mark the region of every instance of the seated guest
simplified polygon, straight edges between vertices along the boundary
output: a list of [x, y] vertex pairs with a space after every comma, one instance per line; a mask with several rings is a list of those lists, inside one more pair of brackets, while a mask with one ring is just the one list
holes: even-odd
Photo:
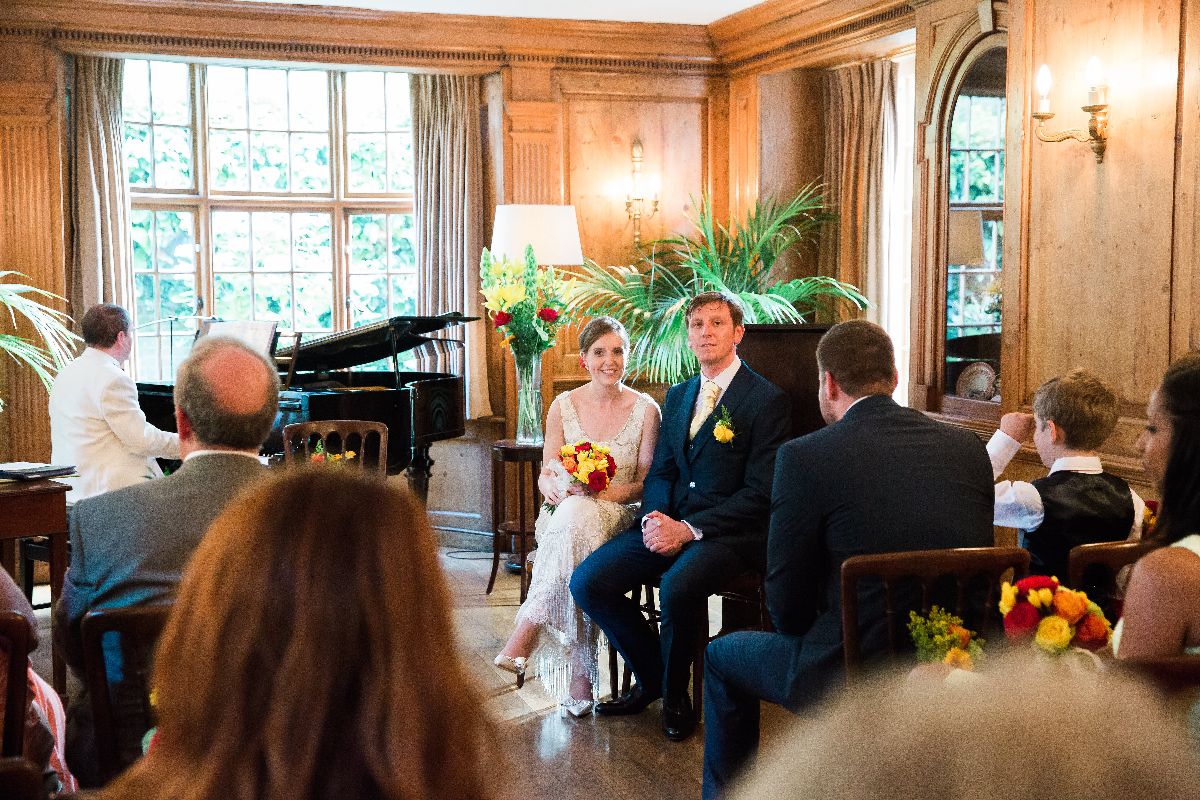
[[[33, 669], [26, 658], [27, 695], [22, 757], [41, 771], [48, 794], [77, 790], [75, 780], [65, 765], [65, 717], [60, 697]], [[17, 612], [27, 622], [30, 639], [30, 652], [38, 646], [37, 623], [32, 606], [5, 569], [0, 569], [0, 610]], [[5, 649], [4, 643], [0, 642], [0, 720], [4, 720], [9, 654]]]
[[[933, 421], [918, 411], [898, 406], [891, 398], [897, 382], [892, 343], [881, 327], [858, 319], [833, 326], [818, 343], [819, 402], [827, 427], [782, 445], [776, 459], [767, 550], [766, 593], [775, 633], [737, 632], [714, 640], [706, 650], [704, 690], [705, 727], [704, 798], [720, 798], [734, 776], [756, 753], [759, 735], [759, 701], [766, 700], [797, 712], [810, 705], [843, 676], [840, 582], [841, 562], [854, 555], [935, 548], [989, 546], [993, 542], [991, 477], [984, 446], [972, 432]], [[885, 648], [883, 593], [873, 586], [859, 598], [863, 653], [869, 658]]]
[[[644, 480], [640, 520], [596, 549], [573, 572], [569, 587], [578, 607], [601, 628], [632, 669], [638, 682], [628, 694], [595, 706], [600, 715], [637, 714], [662, 696], [662, 732], [674, 742], [688, 738], [695, 728], [695, 716], [688, 691], [692, 662], [708, 631], [708, 597], [738, 575], [763, 568], [771, 479], [776, 450], [785, 441], [790, 420], [787, 395], [742, 362], [735, 351], [745, 332], [742, 307], [737, 297], [725, 292], [704, 292], [691, 299], [684, 314], [688, 345], [696, 356], [702, 373], [668, 389], [651, 466]], [[630, 592], [656, 580], [659, 586], [660, 619], [657, 633], [646, 621]]]
[[160, 797], [211, 800], [386, 798], [451, 798], [469, 800], [493, 795], [496, 772], [488, 751], [492, 733], [457, 652], [449, 598], [424, 508], [411, 494], [334, 469], [311, 468], [287, 472], [237, 499], [214, 521], [189, 566], [159, 647], [155, 669], [159, 727], [151, 752], [102, 794], [104, 799]]
[[1104, 472], [1096, 451], [1111, 434], [1118, 420], [1118, 403], [1112, 391], [1092, 373], [1078, 369], [1040, 385], [1033, 399], [1033, 414], [1008, 413], [987, 445], [994, 477], [998, 477], [1026, 440], [1032, 439], [1049, 474], [1032, 482], [1003, 481], [995, 485], [995, 525], [1020, 529], [1020, 545], [1031, 553], [1030, 574], [1066, 576], [1070, 549], [1081, 544], [1139, 538], [1145, 503], [1121, 478]]
[[1149, 553], [1134, 565], [1126, 591], [1123, 614], [1114, 631], [1113, 648], [1119, 658], [1143, 659], [1188, 654], [1200, 655], [1200, 351], [1183, 356], [1169, 367], [1160, 386], [1150, 397], [1147, 425], [1139, 442], [1146, 473], [1159, 484], [1161, 503], [1155, 538], [1164, 544], [1174, 544]]
[[[79, 502], [70, 515], [71, 562], [55, 612], [54, 634], [73, 669], [82, 676], [80, 624], [85, 614], [93, 609], [118, 608], [168, 601], [178, 585], [182, 571], [208, 525], [241, 489], [264, 476], [265, 471], [256, 454], [271, 429], [278, 405], [279, 380], [275, 369], [262, 355], [233, 339], [217, 337], [199, 340], [179, 369], [174, 391], [177, 423], [184, 463], [175, 474], [157, 481], [142, 483]], [[79, 781], [86, 786], [94, 783], [96, 766], [89, 701], [86, 695], [71, 700], [68, 729], [68, 757]]]
[[81, 321], [85, 349], [76, 359], [62, 368], [55, 379], [49, 396], [52, 448], [51, 463], [76, 466], [78, 477], [60, 479], [72, 486], [66, 496], [70, 503], [163, 475], [154, 458], [180, 458], [180, 447], [178, 434], [162, 431], [148, 423], [139, 405], [136, 385], [120, 366], [129, 358], [133, 342], [128, 314], [122, 307], [110, 304], [99, 304], [88, 309]]
[[1012, 800], [1016, 798], [1086, 798], [1090, 800], [1142, 800], [1190, 797], [1200, 783], [1197, 760], [1179, 721], [1152, 691], [1119, 675], [1077, 673], [1031, 659], [1023, 652], [991, 663], [978, 681], [958, 687], [890, 680], [855, 687], [821, 718], [790, 734], [735, 797], [739, 800], [800, 797], [851, 800], [902, 797], [908, 800]]

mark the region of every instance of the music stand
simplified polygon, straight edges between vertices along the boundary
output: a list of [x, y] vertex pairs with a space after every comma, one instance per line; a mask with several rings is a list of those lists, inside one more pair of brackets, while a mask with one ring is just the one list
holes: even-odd
[[227, 336], [238, 340], [267, 357], [269, 360], [273, 360], [278, 337], [277, 328], [279, 322], [267, 320], [231, 320], [210, 319], [201, 322], [197, 334], [197, 339], [207, 336]]

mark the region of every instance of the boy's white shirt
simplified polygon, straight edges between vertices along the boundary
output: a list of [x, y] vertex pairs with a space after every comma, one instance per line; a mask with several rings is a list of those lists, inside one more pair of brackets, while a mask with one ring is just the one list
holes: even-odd
[[[1023, 481], [999, 481], [995, 486], [994, 525], [1030, 531], [1039, 527], [1044, 520], [1044, 507], [1040, 494], [1031, 483]], [[998, 429], [987, 443], [987, 450], [992, 467], [994, 479], [999, 477], [1021, 447], [1020, 442]], [[1056, 459], [1048, 474], [1063, 471], [1076, 472], [1086, 474], [1098, 474], [1104, 471], [1100, 459], [1093, 456], [1075, 456]], [[1134, 510], [1133, 520], [1128, 539], [1133, 540], [1140, 539], [1146, 502], [1130, 487]]]

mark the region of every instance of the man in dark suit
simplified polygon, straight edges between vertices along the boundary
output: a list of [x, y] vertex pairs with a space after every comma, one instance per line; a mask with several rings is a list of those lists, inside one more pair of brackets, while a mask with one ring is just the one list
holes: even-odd
[[[840, 587], [841, 562], [852, 555], [937, 548], [989, 546], [993, 543], [991, 469], [983, 444], [972, 432], [933, 421], [920, 412], [897, 405], [890, 397], [897, 383], [891, 340], [879, 326], [860, 320], [838, 324], [825, 334], [817, 348], [820, 405], [827, 427], [781, 446], [775, 464], [768, 545], [767, 602], [776, 633], [739, 632], [711, 642], [706, 651], [704, 799], [717, 798], [757, 750], [760, 699], [797, 711], [812, 704], [843, 675]], [[882, 606], [876, 592], [861, 595], [860, 616], [865, 654], [884, 648]]]
[[[178, 371], [174, 394], [183, 465], [173, 475], [82, 500], [70, 514], [71, 564], [65, 576], [62, 595], [54, 611], [54, 636], [71, 667], [82, 680], [83, 666], [80, 623], [88, 611], [169, 601], [179, 582], [184, 567], [211, 522], [235, 495], [266, 472], [256, 455], [273, 424], [278, 405], [279, 381], [274, 367], [264, 357], [232, 338], [216, 337], [199, 340]], [[94, 785], [97, 775], [90, 707], [86, 693], [73, 699], [68, 713], [67, 760], [82, 785]], [[114, 668], [119, 657], [114, 653], [110, 659]]]
[[[668, 738], [681, 741], [693, 732], [695, 721], [687, 688], [695, 650], [707, 633], [707, 598], [735, 575], [763, 567], [771, 478], [776, 450], [786, 438], [790, 422], [788, 400], [778, 388], [742, 364], [735, 351], [743, 335], [742, 310], [733, 295], [707, 291], [693, 299], [686, 312], [689, 345], [700, 362], [702, 374], [670, 388], [665, 401], [661, 431], [651, 468], [644, 481], [641, 525], [621, 533], [590, 555], [574, 572], [570, 588], [578, 606], [601, 627], [635, 673], [638, 682], [627, 696], [597, 705], [598, 714], [619, 715], [637, 713], [663, 695], [663, 729]], [[654, 633], [627, 592], [660, 577], [660, 639]]]

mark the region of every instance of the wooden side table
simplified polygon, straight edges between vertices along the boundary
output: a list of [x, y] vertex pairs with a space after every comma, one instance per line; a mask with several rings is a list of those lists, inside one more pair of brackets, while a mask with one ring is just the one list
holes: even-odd
[[[534, 526], [540, 506], [537, 479], [541, 467], [542, 445], [517, 444], [512, 438], [494, 442], [492, 450], [493, 566], [486, 591], [489, 595], [494, 587], [502, 550], [506, 547], [518, 557], [520, 566], [520, 601], [525, 602], [528, 588], [526, 562], [530, 540], [534, 540]], [[515, 464], [517, 476], [517, 518], [508, 518], [507, 464]]]
[[[48, 536], [50, 544], [50, 583], [52, 604], [59, 596], [68, 563], [67, 549], [69, 536], [66, 507], [66, 493], [70, 487], [66, 484], [48, 480], [0, 484], [0, 558], [5, 569], [12, 573], [15, 567], [13, 551], [7, 541], [36, 536]], [[61, 695], [65, 690], [65, 664], [61, 654], [52, 642], [52, 685]]]

